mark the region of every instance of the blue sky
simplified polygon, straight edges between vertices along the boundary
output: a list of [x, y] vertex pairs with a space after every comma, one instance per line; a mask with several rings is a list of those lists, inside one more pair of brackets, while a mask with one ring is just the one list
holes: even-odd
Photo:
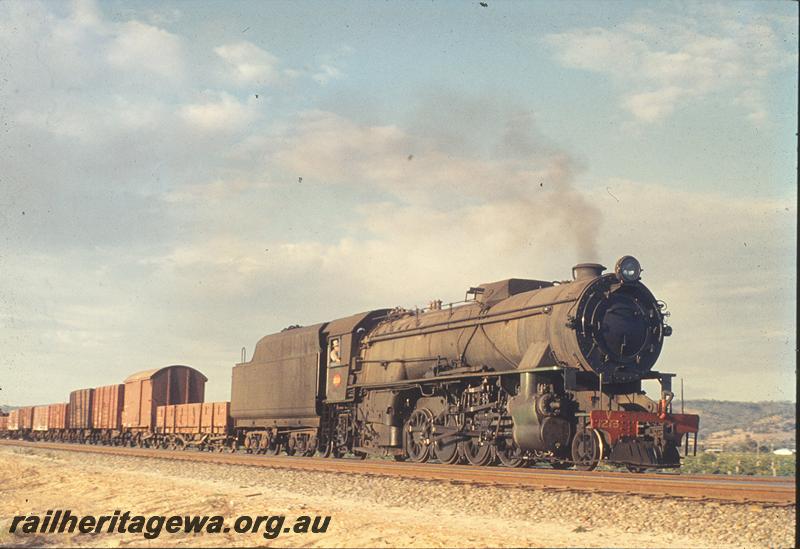
[[575, 262], [595, 260], [611, 266], [617, 257], [632, 252], [644, 263], [646, 283], [671, 307], [674, 332], [657, 367], [685, 376], [688, 396], [750, 400], [795, 398], [797, 7], [794, 3], [496, 2], [365, 2], [161, 2], [42, 3], [0, 1], [0, 269], [4, 282], [0, 291], [0, 403], [27, 404], [62, 400], [71, 389], [116, 382], [134, 371], [174, 362], [193, 364], [210, 376], [209, 398], [227, 399], [232, 363], [261, 336], [295, 323], [308, 324], [372, 308], [460, 299], [468, 286], [509, 276], [563, 280]]

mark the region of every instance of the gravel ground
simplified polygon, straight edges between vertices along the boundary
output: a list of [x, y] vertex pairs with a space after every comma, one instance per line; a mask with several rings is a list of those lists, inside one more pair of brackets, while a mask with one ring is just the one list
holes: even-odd
[[[132, 458], [36, 449], [1, 447], [0, 452], [0, 545], [150, 545], [143, 539], [117, 535], [65, 538], [11, 536], [8, 532], [11, 516], [56, 508], [89, 509], [108, 514], [121, 507], [140, 514], [205, 513], [232, 516], [248, 513], [268, 514], [331, 514], [332, 526], [329, 533], [305, 536], [287, 535], [271, 540], [241, 535], [227, 537], [225, 544], [288, 546], [416, 546], [703, 547], [795, 547], [795, 508], [772, 508], [753, 505], [688, 502], [668, 499], [656, 500], [633, 496], [601, 495], [465, 485], [442, 482], [169, 461], [161, 459]], [[217, 536], [182, 538], [161, 536], [155, 545], [223, 545]], [[62, 489], [53, 491], [54, 483], [62, 484]]]

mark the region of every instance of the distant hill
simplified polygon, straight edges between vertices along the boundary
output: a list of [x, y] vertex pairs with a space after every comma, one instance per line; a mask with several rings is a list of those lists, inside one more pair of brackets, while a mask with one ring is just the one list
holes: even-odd
[[[728, 449], [755, 449], [756, 445], [767, 448], [796, 447], [796, 404], [788, 401], [773, 401], [751, 402], [704, 400], [686, 400], [684, 410], [688, 413], [695, 413], [701, 415], [700, 424], [699, 443], [706, 447], [724, 447]], [[679, 411], [680, 402], [673, 402], [673, 411]]]

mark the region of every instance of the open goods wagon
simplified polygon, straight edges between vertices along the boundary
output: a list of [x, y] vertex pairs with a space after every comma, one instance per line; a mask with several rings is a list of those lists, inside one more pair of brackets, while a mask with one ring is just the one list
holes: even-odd
[[57, 403], [48, 405], [48, 430], [57, 431], [61, 432], [69, 428], [68, 417], [68, 409], [69, 405], [66, 403]]
[[8, 430], [12, 432], [16, 432], [15, 436], [19, 438], [25, 438], [32, 429], [33, 425], [33, 407], [23, 407], [11, 411], [9, 414], [8, 425]]
[[[122, 411], [124, 403], [124, 384], [115, 384], [93, 388], [88, 388], [72, 391], [69, 396], [69, 404], [64, 405], [63, 420], [60, 410], [56, 412], [56, 419], [53, 428], [58, 429], [57, 425], [64, 424], [66, 430], [61, 436], [65, 441], [109, 444], [119, 439], [122, 432]], [[51, 415], [55, 412], [51, 408]]]
[[36, 440], [59, 441], [67, 439], [68, 416], [68, 404], [64, 403], [42, 405], [33, 407], [32, 426], [31, 438]]
[[33, 406], [33, 417], [32, 430], [36, 433], [44, 432], [48, 430], [49, 408], [47, 405]]
[[92, 428], [92, 408], [94, 392], [92, 387], [87, 389], [79, 389], [70, 393], [70, 397], [68, 411], [68, 422], [70, 429], [77, 430], [88, 430]]
[[122, 415], [124, 403], [125, 386], [121, 384], [116, 384], [95, 388], [94, 390], [92, 404], [92, 428], [101, 430], [117, 431], [121, 429], [122, 423]]
[[156, 430], [159, 446], [176, 449], [194, 446], [204, 449], [219, 449], [230, 448], [232, 442], [229, 437], [231, 425], [229, 402], [211, 402], [158, 406], [156, 414]]

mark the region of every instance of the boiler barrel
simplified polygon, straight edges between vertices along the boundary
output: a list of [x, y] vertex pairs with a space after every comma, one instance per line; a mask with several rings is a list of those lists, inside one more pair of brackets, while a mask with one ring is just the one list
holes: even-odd
[[[619, 381], [634, 380], [652, 368], [662, 348], [664, 336], [669, 334], [659, 303], [645, 286], [637, 281], [621, 282], [612, 274], [597, 276], [579, 270], [576, 280], [518, 293], [493, 301], [490, 295], [468, 305], [416, 314], [412, 313], [384, 321], [373, 329], [364, 340], [361, 383], [375, 383], [423, 377], [438, 366], [442, 372], [455, 365], [482, 367], [497, 371], [560, 365], [615, 377]], [[585, 264], [577, 267], [590, 272], [595, 266]]]
[[[489, 307], [477, 302], [458, 307], [409, 315], [380, 324], [369, 334], [367, 346], [362, 355], [365, 362], [362, 383], [388, 381], [387, 376], [395, 379], [420, 378], [438, 364], [449, 364], [462, 358], [469, 366], [485, 366], [498, 372], [518, 368], [527, 352], [532, 351], [529, 359], [537, 362], [523, 367], [532, 367], [555, 363], [548, 348], [567, 359], [576, 348], [574, 330], [567, 326], [569, 316], [583, 290], [592, 280], [580, 280], [574, 282], [547, 287], [514, 295]], [[573, 357], [571, 366], [582, 367], [581, 362]], [[372, 368], [372, 364], [381, 364], [381, 368]]]

